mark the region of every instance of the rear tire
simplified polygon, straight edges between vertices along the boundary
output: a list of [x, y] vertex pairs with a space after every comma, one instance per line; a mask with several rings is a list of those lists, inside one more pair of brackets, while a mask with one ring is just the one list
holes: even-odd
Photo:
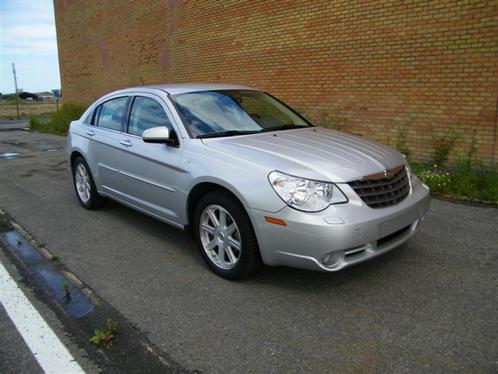
[[262, 265], [258, 246], [251, 222], [243, 206], [230, 194], [220, 190], [208, 193], [201, 198], [195, 209], [193, 229], [197, 245], [204, 259], [213, 272], [224, 278], [232, 280], [243, 278], [255, 272]]
[[73, 183], [78, 200], [83, 207], [90, 210], [96, 209], [102, 205], [104, 199], [97, 192], [94, 181], [87, 163], [81, 156], [75, 159], [72, 165]]

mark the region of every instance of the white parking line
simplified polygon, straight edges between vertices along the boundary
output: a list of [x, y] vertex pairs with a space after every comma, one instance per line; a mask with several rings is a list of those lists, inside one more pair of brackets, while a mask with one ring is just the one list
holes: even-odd
[[56, 374], [65, 373], [85, 373], [56, 335], [29, 301], [2, 264], [0, 262], [0, 301], [10, 318], [34, 356], [38, 363], [45, 373], [52, 373]]

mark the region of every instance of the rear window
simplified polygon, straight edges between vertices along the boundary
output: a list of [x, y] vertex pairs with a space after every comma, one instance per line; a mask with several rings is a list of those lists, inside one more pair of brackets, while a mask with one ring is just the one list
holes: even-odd
[[117, 131], [122, 131], [122, 120], [125, 113], [126, 105], [128, 98], [126, 97], [120, 97], [122, 98], [113, 99], [106, 102], [101, 105], [100, 113], [99, 113], [97, 125], [100, 127], [109, 129]]

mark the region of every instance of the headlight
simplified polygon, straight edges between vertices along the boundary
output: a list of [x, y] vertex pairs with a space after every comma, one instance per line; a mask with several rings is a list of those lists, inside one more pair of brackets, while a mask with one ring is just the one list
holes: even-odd
[[332, 204], [343, 203], [349, 201], [342, 192], [335, 184], [331, 183], [317, 181], [291, 176], [278, 171], [274, 171], [269, 174], [269, 180], [273, 188], [282, 200], [292, 207], [301, 211], [316, 212], [323, 210]]

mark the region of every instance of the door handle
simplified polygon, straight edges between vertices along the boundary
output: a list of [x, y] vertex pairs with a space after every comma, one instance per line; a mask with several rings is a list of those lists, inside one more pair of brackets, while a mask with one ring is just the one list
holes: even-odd
[[127, 147], [129, 147], [133, 145], [131, 141], [129, 140], [121, 140], [120, 143], [121, 144]]
[[87, 129], [86, 134], [90, 136], [94, 136], [95, 134], [96, 133], [92, 130], [88, 130]]

